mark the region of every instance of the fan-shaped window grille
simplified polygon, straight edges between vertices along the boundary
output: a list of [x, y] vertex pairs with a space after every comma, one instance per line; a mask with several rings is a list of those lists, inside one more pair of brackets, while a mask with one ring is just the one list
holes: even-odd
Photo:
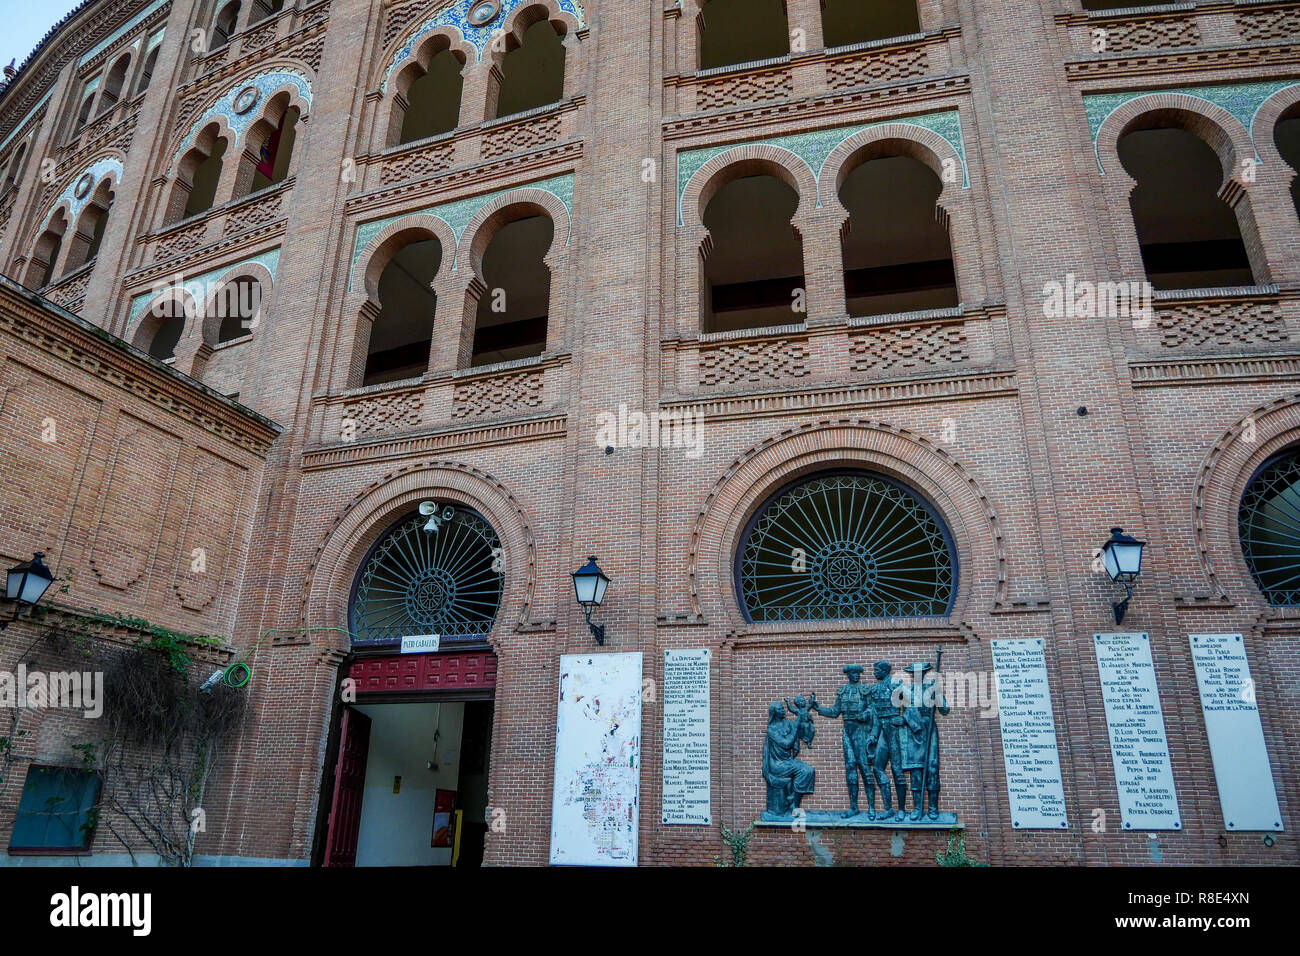
[[776, 494], [759, 510], [743, 536], [737, 556], [737, 578], [740, 603], [751, 622], [800, 621], [944, 615], [950, 610], [955, 590], [955, 558], [948, 532], [930, 506], [912, 491], [889, 480], [870, 474], [849, 473], [819, 476], [793, 485]]
[[1264, 464], [1248, 485], [1239, 511], [1239, 534], [1245, 558], [1255, 580], [1272, 605], [1300, 605], [1300, 455], [1289, 453]]
[[436, 531], [424, 531], [428, 518], [417, 515], [400, 522], [377, 543], [363, 563], [355, 585], [351, 620], [355, 646], [398, 644], [403, 636], [438, 634], [443, 642], [482, 640], [489, 634], [500, 604], [503, 582], [500, 540], [489, 524], [474, 511], [453, 508]]

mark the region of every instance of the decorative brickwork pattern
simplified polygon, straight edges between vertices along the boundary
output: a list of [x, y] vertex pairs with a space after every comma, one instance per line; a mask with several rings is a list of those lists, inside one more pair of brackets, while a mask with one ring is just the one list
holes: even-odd
[[547, 115], [486, 134], [482, 146], [482, 155], [486, 159], [523, 151], [552, 143], [559, 138], [561, 122], [559, 115]]
[[921, 47], [902, 51], [878, 52], [831, 61], [827, 67], [828, 86], [836, 90], [849, 89], [876, 83], [923, 76], [928, 72], [926, 51]]
[[1168, 348], [1278, 344], [1289, 339], [1278, 308], [1271, 303], [1230, 301], [1190, 305], [1157, 311], [1156, 327], [1161, 331], [1161, 346]]
[[1198, 45], [1201, 41], [1200, 31], [1195, 21], [1189, 19], [1168, 18], [1105, 25], [1106, 53], [1122, 53], [1148, 50], [1184, 48]]
[[190, 252], [198, 248], [203, 244], [206, 231], [207, 220], [203, 219], [168, 235], [160, 240], [155, 250], [153, 260], [157, 262]]
[[775, 341], [759, 341], [725, 346], [701, 351], [699, 357], [699, 385], [706, 387], [725, 385], [754, 384], [785, 381], [805, 377], [810, 373], [807, 344], [802, 341], [779, 340]]
[[541, 406], [543, 399], [543, 376], [541, 372], [528, 372], [489, 377], [459, 384], [454, 389], [452, 419], [463, 419], [471, 417], [500, 415], [527, 411]]
[[223, 235], [232, 235], [271, 222], [281, 215], [285, 195], [281, 193], [276, 195], [249, 202], [231, 211], [226, 218], [223, 228]]
[[699, 85], [697, 98], [698, 108], [702, 110], [716, 109], [745, 104], [772, 102], [787, 99], [793, 94], [792, 78], [788, 70], [706, 80]]
[[257, 50], [273, 42], [276, 37], [276, 24], [272, 23], [249, 32], [243, 39], [243, 51], [248, 52]]
[[355, 433], [358, 437], [390, 433], [416, 427], [420, 424], [423, 401], [421, 393], [401, 392], [394, 394], [383, 394], [364, 398], [345, 404], [343, 418], [355, 422]]
[[91, 274], [91, 269], [84, 269], [75, 276], [67, 280], [45, 290], [43, 294], [48, 299], [72, 311], [77, 311], [72, 306], [83, 299]]
[[403, 4], [395, 4], [389, 8], [385, 22], [382, 43], [384, 48], [388, 47], [404, 29], [428, 9], [430, 0], [413, 0]]
[[381, 169], [380, 176], [381, 185], [387, 186], [406, 181], [418, 179], [450, 168], [454, 157], [454, 143], [447, 142], [436, 144], [385, 162]]
[[1249, 12], [1241, 11], [1236, 13], [1237, 25], [1243, 39], [1251, 42], [1270, 41], [1279, 41], [1294, 42], [1300, 35], [1300, 9], [1291, 8]]
[[963, 363], [969, 360], [966, 332], [962, 324], [947, 325], [920, 325], [886, 328], [852, 336], [849, 343], [853, 369], [860, 372], [873, 371], [924, 369]]

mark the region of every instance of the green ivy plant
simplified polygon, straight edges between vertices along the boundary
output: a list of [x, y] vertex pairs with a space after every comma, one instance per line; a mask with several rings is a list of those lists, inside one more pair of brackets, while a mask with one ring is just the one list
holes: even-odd
[[753, 836], [756, 822], [752, 822], [745, 830], [739, 833], [730, 829], [725, 824], [721, 825], [721, 833], [722, 839], [731, 856], [718, 856], [715, 861], [718, 867], [742, 867], [747, 865], [747, 858], [749, 850], [749, 844]]
[[941, 866], [960, 867], [988, 866], [977, 862], [968, 856], [965, 846], [964, 833], [960, 827], [954, 826], [948, 834], [946, 849], [942, 852], [936, 852], [936, 862]]

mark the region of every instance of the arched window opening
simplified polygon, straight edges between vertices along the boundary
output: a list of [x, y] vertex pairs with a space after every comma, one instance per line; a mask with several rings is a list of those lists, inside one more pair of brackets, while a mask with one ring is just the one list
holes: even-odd
[[501, 76], [493, 115], [498, 118], [509, 116], [560, 101], [563, 97], [565, 50], [561, 37], [549, 21], [541, 20], [529, 27], [525, 33], [521, 44], [507, 53], [501, 65]]
[[[272, 129], [258, 131], [265, 136], [258, 150], [258, 159], [251, 178], [249, 192], [254, 192], [283, 181], [288, 175], [296, 138], [296, 129], [299, 119], [298, 107], [289, 107], [283, 114], [277, 126]], [[236, 198], [242, 194], [237, 191]], [[286, 99], [288, 94], [282, 94]]]
[[235, 30], [239, 13], [242, 5], [237, 1], [229, 3], [219, 11], [214, 21], [212, 40], [210, 46], [210, 50], [215, 50], [225, 46], [229, 41]]
[[378, 282], [380, 308], [371, 328], [362, 385], [374, 385], [421, 376], [428, 370], [437, 297], [431, 285], [441, 266], [442, 248], [438, 239], [424, 239], [402, 246], [385, 267]]
[[221, 176], [227, 142], [224, 137], [216, 138], [215, 127], [210, 127], [200, 135], [200, 142], [205, 140], [212, 144], [205, 148], [198, 145], [189, 152], [181, 164], [180, 173], [182, 183], [188, 180], [188, 194], [180, 218], [186, 218], [206, 211], [212, 208]]
[[703, 266], [703, 289], [702, 328], [707, 333], [785, 325], [802, 321], [805, 313], [796, 310], [805, 288], [802, 242], [791, 221], [800, 199], [794, 189], [775, 176], [764, 174], [739, 178], [723, 186], [710, 201], [702, 217], [711, 237], [711, 248], [706, 248]]
[[783, 0], [708, 0], [697, 19], [699, 42], [699, 66], [702, 71], [788, 55], [790, 39], [786, 8]]
[[160, 44], [148, 52], [145, 58], [136, 84], [135, 95], [140, 95], [147, 90], [151, 82], [161, 48]]
[[1253, 578], [1272, 606], [1300, 606], [1300, 455], [1292, 448], [1266, 462], [1256, 473], [1248, 484], [1239, 510], [1239, 535], [1245, 558]]
[[950, 612], [956, 589], [956, 556], [948, 530], [933, 508], [914, 491], [888, 478], [864, 472], [846, 472], [801, 479], [770, 498], [755, 514], [741, 538], [736, 557], [737, 594], [746, 618], [752, 622], [842, 620], [944, 615]]
[[94, 91], [86, 94], [79, 109], [73, 133], [74, 136], [80, 134], [89, 121], [94, 100]]
[[91, 261], [97, 256], [108, 220], [114, 197], [112, 182], [103, 180], [99, 185], [78, 220], [75, 231], [71, 237], [69, 251], [65, 264], [64, 273], [70, 273]]
[[[458, 127], [463, 87], [462, 62], [450, 48], [437, 52], [430, 60], [426, 70], [420, 74], [418, 66], [413, 71], [419, 73], [407, 90], [405, 96], [407, 105], [400, 119], [399, 143], [408, 143], [450, 132]], [[403, 109], [398, 102], [394, 109]]]
[[8, 167], [3, 184], [0, 188], [0, 197], [6, 195], [10, 190], [19, 187], [24, 170], [27, 150], [27, 142], [23, 141], [17, 148], [11, 162]]
[[958, 301], [953, 260], [948, 231], [936, 214], [936, 201], [943, 185], [930, 167], [908, 156], [888, 156], [865, 161], [846, 176], [840, 189], [840, 199], [850, 216], [842, 241], [846, 309], [851, 316], [877, 315], [956, 306]]
[[1283, 159], [1292, 170], [1290, 194], [1298, 216], [1300, 216], [1300, 175], [1296, 175], [1300, 170], [1300, 106], [1291, 109], [1275, 126], [1275, 144]]
[[504, 582], [501, 541], [491, 526], [479, 513], [459, 506], [440, 503], [432, 516], [413, 514], [402, 519], [377, 542], [363, 562], [354, 586], [350, 619], [353, 646], [399, 645], [405, 636], [439, 634], [443, 643], [474, 643], [487, 639], [500, 608]]
[[482, 265], [486, 289], [477, 304], [471, 359], [471, 365], [477, 366], [541, 355], [545, 350], [549, 315], [551, 274], [544, 259], [554, 239], [554, 224], [548, 216], [537, 215], [519, 219], [506, 224], [494, 235], [483, 256]]
[[218, 344], [232, 341], [252, 334], [259, 326], [261, 321], [263, 292], [261, 284], [257, 279], [250, 277], [240, 277], [224, 284], [213, 294], [211, 307], [214, 313], [212, 318], [219, 320], [217, 335]]
[[150, 356], [160, 361], [167, 361], [175, 358], [175, 350], [183, 334], [186, 318], [186, 299], [182, 296], [166, 296], [154, 302], [146, 319], [147, 325], [141, 329], [142, 336], [147, 339], [146, 350]]
[[125, 81], [130, 60], [130, 53], [120, 56], [107, 73], [103, 88], [100, 94], [98, 113], [102, 114], [117, 104], [120, 99]]
[[34, 289], [41, 289], [50, 284], [54, 277], [54, 271], [59, 258], [68, 224], [67, 216], [63, 209], [59, 209], [51, 219], [50, 223], [37, 240], [27, 271], [27, 285]]
[[823, 37], [827, 47], [836, 47], [915, 34], [920, 31], [919, 17], [915, 0], [823, 0]]
[[1129, 199], [1147, 276], [1156, 290], [1184, 289], [1255, 284], [1237, 216], [1218, 194], [1224, 175], [1218, 156], [1204, 141], [1182, 128], [1144, 128], [1127, 133], [1117, 142], [1120, 161], [1137, 183]]
[[254, 0], [253, 10], [250, 15], [249, 25], [261, 22], [261, 21], [282, 11], [284, 4], [284, 0]]

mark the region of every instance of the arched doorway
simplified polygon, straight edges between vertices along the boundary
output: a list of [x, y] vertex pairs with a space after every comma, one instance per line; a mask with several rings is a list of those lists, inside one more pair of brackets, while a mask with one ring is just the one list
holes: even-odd
[[381, 533], [357, 569], [350, 605], [351, 656], [345, 665], [322, 777], [322, 808], [313, 861], [324, 866], [477, 866], [482, 860], [488, 825], [488, 779], [497, 661], [487, 641], [502, 600], [501, 542], [488, 520], [472, 509], [429, 500]]

